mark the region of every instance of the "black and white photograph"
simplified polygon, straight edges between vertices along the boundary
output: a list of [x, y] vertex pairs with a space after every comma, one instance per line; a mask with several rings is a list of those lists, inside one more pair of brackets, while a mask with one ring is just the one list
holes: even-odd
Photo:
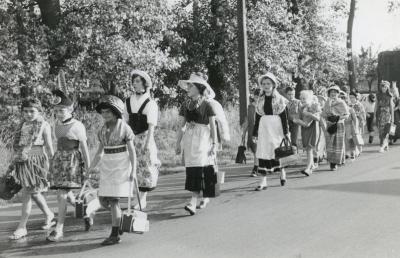
[[0, 258], [100, 258], [105, 257], [170, 258], [399, 258], [400, 251], [400, 0], [0, 0]]

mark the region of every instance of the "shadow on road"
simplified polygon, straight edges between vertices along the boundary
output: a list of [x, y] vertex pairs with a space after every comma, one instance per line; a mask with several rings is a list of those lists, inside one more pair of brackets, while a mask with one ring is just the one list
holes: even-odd
[[324, 185], [308, 187], [301, 188], [297, 188], [297, 190], [321, 190], [336, 191], [349, 192], [371, 194], [387, 195], [396, 196], [400, 196], [400, 179], [393, 179], [391, 180], [384, 180], [372, 181], [356, 182], [340, 184], [336, 184]]
[[15, 247], [15, 243], [11, 244], [8, 246], [1, 245], [0, 248], [4, 250], [7, 250], [7, 254], [16, 256], [23, 255], [24, 257], [31, 256], [48, 256], [60, 254], [64, 254], [79, 253], [103, 247], [98, 243], [105, 238], [93, 238], [91, 239], [87, 239], [84, 241], [92, 241], [89, 243], [82, 243], [82, 240], [76, 240], [77, 243], [72, 245], [70, 243], [71, 241], [66, 242], [68, 245], [65, 245], [61, 242], [56, 245], [45, 241], [37, 242], [34, 245], [31, 241], [26, 247], [16, 246]]

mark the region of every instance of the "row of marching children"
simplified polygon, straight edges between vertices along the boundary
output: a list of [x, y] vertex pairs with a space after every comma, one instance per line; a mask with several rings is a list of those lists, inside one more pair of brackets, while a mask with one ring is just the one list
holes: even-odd
[[362, 153], [364, 142], [364, 129], [366, 125], [370, 136], [368, 141], [372, 144], [374, 129], [374, 116], [378, 127], [380, 142], [380, 153], [388, 149], [389, 135], [393, 121], [393, 104], [388, 82], [383, 81], [375, 101], [375, 94], [370, 94], [366, 103], [361, 102], [359, 93], [350, 91], [346, 92], [336, 85], [329, 87], [320, 87], [315, 93], [311, 90], [304, 90], [300, 92], [300, 99], [295, 99], [295, 90], [291, 86], [285, 89], [285, 97], [280, 94], [277, 89], [279, 82], [271, 72], [257, 78], [259, 87], [250, 98], [250, 104], [248, 110], [248, 118], [242, 126], [243, 131], [242, 144], [239, 148], [236, 163], [242, 163], [246, 158], [244, 154], [247, 139], [247, 147], [254, 155], [254, 166], [250, 176], [261, 176], [259, 183], [255, 190], [260, 191], [268, 188], [267, 175], [276, 172], [280, 173], [280, 182], [283, 187], [287, 183], [285, 164], [281, 164], [280, 158], [277, 150], [281, 149], [285, 141], [289, 145], [297, 148], [299, 136], [301, 140], [301, 145], [307, 157], [305, 168], [300, 172], [309, 177], [325, 158], [333, 172], [340, 166], [345, 165], [346, 159], [353, 161]]
[[[111, 235], [103, 241], [101, 245], [112, 245], [120, 242], [121, 228], [121, 198], [133, 198], [134, 187], [140, 190], [137, 208], [145, 208], [147, 204], [147, 193], [157, 186], [158, 172], [161, 164], [158, 158], [154, 133], [158, 118], [158, 106], [151, 96], [152, 80], [146, 72], [134, 69], [131, 73], [131, 81], [134, 93], [124, 102], [116, 96], [107, 95], [102, 97], [95, 111], [101, 114], [104, 123], [98, 132], [98, 148], [94, 157], [90, 158], [87, 142], [86, 128], [83, 123], [74, 118], [74, 102], [66, 93], [59, 90], [54, 91], [53, 109], [56, 119], [53, 129], [45, 119], [40, 101], [34, 97], [23, 100], [21, 108], [22, 113], [21, 122], [17, 131], [14, 144], [14, 158], [6, 174], [12, 176], [22, 187], [22, 198], [21, 219], [10, 239], [17, 240], [28, 235], [27, 224], [33, 199], [46, 217], [42, 229], [49, 230], [48, 241], [57, 242], [63, 238], [65, 221], [68, 203], [75, 205], [77, 193], [88, 181], [91, 176], [99, 174], [98, 204], [86, 209], [85, 225], [86, 231], [91, 228], [96, 211], [102, 207], [111, 211]], [[191, 200], [184, 208], [190, 215], [196, 214], [196, 208], [205, 208], [212, 197], [218, 196], [219, 192], [217, 181], [216, 155], [222, 139], [229, 140], [229, 128], [221, 105], [214, 100], [215, 94], [202, 73], [195, 73], [187, 80], [179, 81], [179, 86], [187, 92], [188, 97], [180, 111], [180, 129], [177, 136], [176, 154], [183, 154], [186, 170], [185, 189], [193, 193]], [[42, 193], [56, 189], [58, 205], [57, 220], [53, 211], [48, 206]], [[55, 135], [57, 150], [53, 150], [53, 134]]]

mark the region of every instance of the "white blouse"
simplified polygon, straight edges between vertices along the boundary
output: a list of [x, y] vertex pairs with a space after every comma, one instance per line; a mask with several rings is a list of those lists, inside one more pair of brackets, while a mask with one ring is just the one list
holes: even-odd
[[366, 101], [362, 104], [364, 104], [365, 110], [368, 113], [374, 113], [375, 111], [375, 106], [376, 102], [372, 102]]
[[[147, 104], [142, 113], [143, 114], [147, 116], [147, 123], [156, 126], [158, 121], [158, 106], [156, 102], [151, 98], [149, 93], [145, 93], [141, 95], [138, 95], [135, 94], [130, 97], [130, 99], [131, 113], [138, 113], [139, 110], [142, 105], [147, 98], [151, 99], [150, 100]], [[125, 107], [123, 116], [125, 120], [125, 121], [129, 121], [129, 116], [127, 108]]]

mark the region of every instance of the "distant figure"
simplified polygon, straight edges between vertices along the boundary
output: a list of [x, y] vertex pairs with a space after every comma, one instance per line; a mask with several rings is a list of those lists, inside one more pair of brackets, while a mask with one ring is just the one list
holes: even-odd
[[369, 144], [371, 144], [373, 143], [374, 135], [373, 137], [374, 129], [373, 121], [374, 123], [375, 113], [376, 97], [373, 93], [369, 94], [367, 99], [365, 103], [364, 101], [364, 106], [366, 114], [366, 120], [367, 128], [369, 135]]
[[327, 159], [330, 164], [331, 171], [337, 170], [338, 165], [344, 164], [345, 160], [345, 128], [344, 123], [345, 119], [349, 116], [349, 112], [347, 104], [343, 100], [339, 98], [339, 94], [341, 91], [338, 86], [333, 86], [328, 89], [328, 94], [329, 98], [325, 104], [323, 111], [323, 116], [326, 121], [326, 145]]
[[255, 124], [256, 112], [256, 105], [258, 96], [260, 93], [259, 89], [256, 89], [250, 98], [250, 103], [248, 107], [248, 112], [246, 121], [243, 123], [242, 128], [243, 135], [242, 136], [242, 143], [243, 147], [247, 137], [247, 145], [246, 143], [247, 148], [251, 151], [254, 157], [254, 166], [251, 172], [250, 176], [255, 177], [257, 176], [258, 172], [258, 160], [256, 156], [257, 143], [254, 141], [253, 137], [253, 133]]
[[388, 142], [389, 134], [391, 125], [393, 122], [394, 115], [393, 114], [393, 99], [392, 95], [389, 90], [390, 84], [388, 81], [382, 81], [380, 89], [377, 95], [376, 112], [377, 125], [379, 132], [380, 143], [380, 147], [379, 152], [382, 153], [389, 149]]
[[396, 85], [396, 82], [392, 82], [392, 84], [390, 88], [390, 91], [393, 97], [394, 108], [393, 115], [393, 122], [395, 126], [396, 124], [396, 129], [393, 135], [390, 135], [390, 140], [389, 144], [392, 144], [396, 142], [400, 137], [400, 98], [398, 89]]
[[306, 151], [307, 155], [307, 163], [306, 167], [302, 172], [303, 175], [309, 176], [313, 173], [313, 169], [315, 169], [314, 162], [314, 151], [317, 147], [321, 132], [319, 122], [320, 121], [321, 109], [317, 98], [314, 98], [313, 92], [310, 90], [303, 90], [300, 94], [301, 105], [300, 110], [300, 114], [299, 118], [295, 118], [294, 121], [297, 124], [301, 125], [301, 129], [302, 143], [303, 147]]
[[296, 99], [295, 96], [295, 92], [294, 88], [290, 87], [287, 87], [285, 91], [287, 99], [289, 100], [287, 107], [288, 111], [288, 118], [289, 124], [290, 138], [292, 145], [297, 146], [297, 142], [299, 129], [299, 125], [294, 122], [294, 119], [297, 119], [299, 116], [300, 100]]
[[[356, 158], [357, 148], [357, 144], [355, 140], [356, 135], [359, 134], [359, 126], [357, 116], [353, 105], [351, 105], [350, 101], [348, 96], [344, 94], [343, 98], [341, 98], [345, 101], [348, 106], [349, 110], [349, 114], [350, 114], [345, 121], [345, 127], [346, 149], [346, 158], [350, 157], [351, 160], [354, 160]], [[350, 95], [354, 93], [352, 92], [351, 91]]]

